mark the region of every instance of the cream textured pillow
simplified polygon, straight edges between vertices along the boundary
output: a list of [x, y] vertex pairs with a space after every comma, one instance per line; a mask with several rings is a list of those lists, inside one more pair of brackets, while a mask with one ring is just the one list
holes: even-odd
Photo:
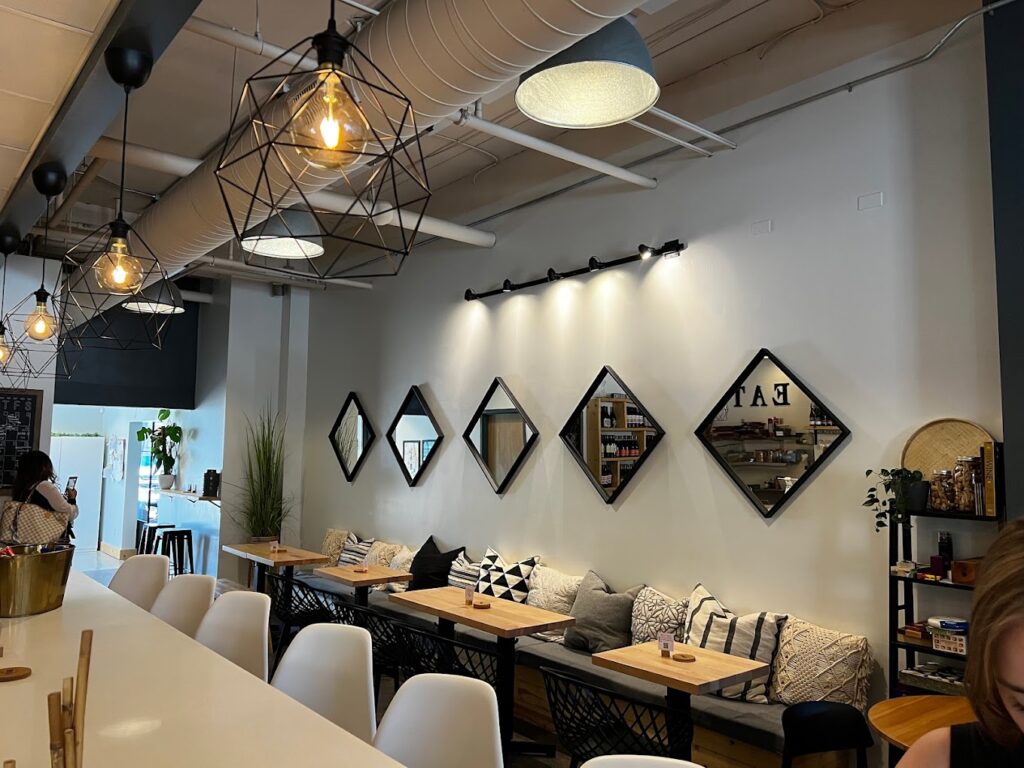
[[[529, 591], [526, 601], [528, 605], [566, 615], [570, 613], [582, 581], [582, 577], [572, 576], [550, 567], [539, 564], [531, 574]], [[564, 629], [534, 634], [534, 637], [553, 642], [561, 642], [564, 635]]]
[[330, 558], [331, 564], [336, 564], [344, 547], [348, 541], [350, 534], [348, 530], [329, 528], [326, 533], [321, 548], [321, 553]]
[[664, 632], [671, 633], [676, 641], [683, 642], [685, 638], [685, 626], [688, 602], [686, 598], [679, 600], [668, 596], [651, 587], [643, 587], [633, 604], [631, 625], [632, 635], [632, 643], [636, 645], [656, 640], [659, 634]]
[[388, 566], [391, 561], [398, 553], [401, 549], [403, 545], [376, 540], [369, 549], [367, 555], [367, 559], [370, 564], [377, 565]]
[[790, 617], [780, 634], [779, 650], [774, 664], [774, 681], [771, 692], [771, 700], [786, 704], [793, 704], [809, 701], [826, 701], [849, 704], [863, 711], [866, 707], [873, 661], [866, 637], [826, 629], [795, 617]]
[[[392, 558], [389, 564], [390, 568], [406, 572], [410, 571], [411, 565], [416, 553], [407, 547], [403, 545], [398, 553]], [[407, 583], [400, 583], [396, 582], [383, 585], [388, 592], [404, 592], [407, 588]]]

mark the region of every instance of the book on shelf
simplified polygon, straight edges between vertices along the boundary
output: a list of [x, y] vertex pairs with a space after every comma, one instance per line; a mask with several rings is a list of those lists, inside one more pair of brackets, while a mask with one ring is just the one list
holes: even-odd
[[999, 478], [1001, 478], [1003, 457], [1002, 444], [989, 441], [982, 446], [981, 450], [984, 497], [983, 512], [984, 516], [993, 517], [998, 516], [1002, 500], [999, 487]]
[[941, 664], [937, 662], [925, 662], [916, 666], [898, 671], [898, 678], [900, 683], [939, 693], [955, 695], [963, 695], [964, 691], [963, 672], [962, 668]]

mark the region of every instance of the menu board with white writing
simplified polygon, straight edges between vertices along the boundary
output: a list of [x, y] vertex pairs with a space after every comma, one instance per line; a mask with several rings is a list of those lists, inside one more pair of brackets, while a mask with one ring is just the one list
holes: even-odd
[[39, 448], [41, 414], [43, 399], [43, 391], [36, 390], [0, 389], [0, 487], [9, 488], [13, 485], [17, 472], [18, 460], [23, 453]]

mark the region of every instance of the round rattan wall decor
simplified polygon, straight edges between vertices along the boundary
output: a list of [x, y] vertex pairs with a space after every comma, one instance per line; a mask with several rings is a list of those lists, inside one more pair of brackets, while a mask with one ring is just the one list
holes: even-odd
[[924, 425], [909, 438], [904, 448], [901, 464], [904, 468], [921, 470], [926, 479], [930, 477], [932, 472], [938, 470], [952, 470], [959, 456], [978, 456], [982, 445], [987, 442], [994, 442], [994, 437], [986, 430], [975, 423], [959, 419], [940, 419]]

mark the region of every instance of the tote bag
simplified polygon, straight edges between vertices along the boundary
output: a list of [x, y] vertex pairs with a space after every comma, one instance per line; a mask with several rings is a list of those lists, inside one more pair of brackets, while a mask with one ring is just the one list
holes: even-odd
[[[29, 502], [19, 502], [12, 500], [5, 502], [0, 519], [0, 541], [18, 544], [50, 544], [59, 542], [63, 538], [70, 519], [70, 515], [55, 512]], [[29, 493], [30, 499], [35, 487]]]

